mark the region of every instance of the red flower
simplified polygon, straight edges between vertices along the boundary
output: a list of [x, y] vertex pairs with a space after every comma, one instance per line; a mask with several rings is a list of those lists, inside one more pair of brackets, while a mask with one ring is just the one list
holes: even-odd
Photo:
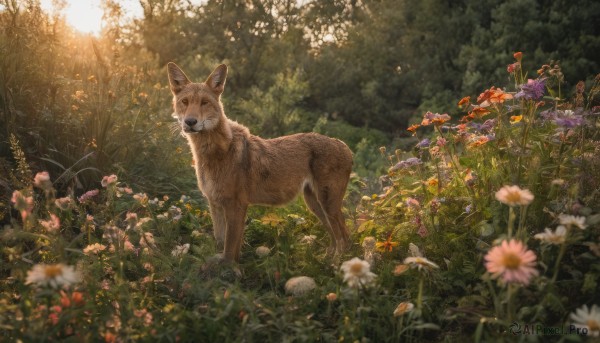
[[522, 54], [523, 56], [522, 52], [515, 52], [513, 55], [513, 56], [519, 63], [522, 59]]
[[511, 73], [511, 74], [515, 72], [516, 70], [520, 69], [520, 62], [516, 62], [512, 64], [509, 64], [507, 67], [507, 72]]

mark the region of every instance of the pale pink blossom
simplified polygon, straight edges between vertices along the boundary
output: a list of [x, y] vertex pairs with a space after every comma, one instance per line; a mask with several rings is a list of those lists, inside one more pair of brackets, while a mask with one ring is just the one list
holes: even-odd
[[538, 271], [535, 269], [537, 257], [534, 252], [530, 250], [521, 242], [513, 239], [509, 241], [504, 241], [499, 245], [492, 248], [485, 257], [487, 271], [492, 274], [492, 278], [500, 278], [504, 282], [517, 282], [525, 285], [529, 284], [531, 278], [538, 275]]
[[35, 175], [34, 180], [34, 186], [39, 188], [43, 190], [50, 190], [52, 187], [52, 182], [50, 181], [50, 177], [48, 172], [44, 171], [43, 172], [39, 172]]
[[46, 220], [39, 220], [40, 225], [41, 225], [45, 228], [47, 232], [54, 233], [58, 232], [60, 228], [60, 221], [58, 217], [54, 214], [50, 213], [50, 219]]
[[87, 192], [80, 196], [78, 199], [80, 203], [83, 203], [91, 199], [100, 193], [98, 189], [94, 189]]
[[73, 203], [73, 199], [70, 197], [62, 197], [64, 198], [59, 198], [55, 200], [55, 206], [64, 211], [69, 209], [72, 205]]
[[516, 205], [524, 206], [528, 205], [534, 200], [534, 195], [530, 191], [526, 189], [522, 189], [515, 185], [512, 186], [506, 185], [496, 192], [495, 196], [497, 200], [507, 205], [512, 206], [518, 206]]
[[116, 184], [116, 183], [118, 179], [116, 175], [113, 174], [109, 176], [104, 176], [101, 182], [102, 187], [107, 188], [109, 185]]
[[100, 252], [105, 250], [106, 248], [106, 246], [102, 244], [96, 243], [86, 246], [83, 250], [83, 253], [87, 255], [97, 254]]
[[25, 221], [30, 213], [32, 212], [34, 205], [33, 197], [28, 197], [24, 196], [21, 192], [17, 190], [18, 191], [14, 191], [12, 196], [11, 201], [14, 205], [14, 206], [20, 213], [23, 221]]

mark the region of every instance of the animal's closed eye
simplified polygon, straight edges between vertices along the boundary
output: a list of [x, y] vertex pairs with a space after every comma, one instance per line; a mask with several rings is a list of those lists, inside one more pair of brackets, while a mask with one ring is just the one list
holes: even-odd
[[187, 106], [189, 102], [188, 99], [185, 98], [181, 100], [181, 101], [183, 105]]
[[208, 103], [208, 101], [206, 100], [202, 100], [201, 102], [201, 106], [207, 105]]

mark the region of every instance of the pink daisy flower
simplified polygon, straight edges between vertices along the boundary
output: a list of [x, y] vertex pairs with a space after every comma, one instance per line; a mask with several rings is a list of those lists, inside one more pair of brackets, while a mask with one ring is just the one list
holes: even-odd
[[517, 282], [525, 285], [529, 284], [531, 278], [538, 275], [538, 271], [535, 268], [537, 258], [534, 252], [527, 249], [525, 245], [521, 242], [513, 239], [509, 241], [504, 241], [498, 246], [492, 248], [485, 257], [487, 271], [492, 274], [492, 278], [496, 278], [501, 277], [502, 282]]

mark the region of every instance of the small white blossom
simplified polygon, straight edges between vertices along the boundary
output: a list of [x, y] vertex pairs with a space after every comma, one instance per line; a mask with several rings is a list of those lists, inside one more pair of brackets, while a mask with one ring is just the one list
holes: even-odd
[[291, 294], [295, 296], [299, 296], [307, 293], [316, 288], [316, 284], [313, 278], [305, 276], [297, 276], [299, 277], [294, 277], [290, 279], [286, 282], [285, 287], [286, 293]]
[[171, 253], [173, 257], [180, 257], [188, 253], [190, 246], [190, 245], [191, 244], [187, 243], [182, 245], [177, 245]]
[[269, 248], [265, 246], [260, 246], [256, 248], [256, 254], [261, 258], [263, 258], [269, 255], [271, 251], [270, 248]]

